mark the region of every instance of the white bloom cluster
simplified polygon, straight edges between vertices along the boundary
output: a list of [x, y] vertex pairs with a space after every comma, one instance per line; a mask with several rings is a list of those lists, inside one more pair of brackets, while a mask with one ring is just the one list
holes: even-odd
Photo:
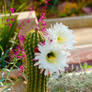
[[38, 47], [40, 53], [34, 53], [36, 54], [35, 59], [38, 60], [35, 64], [35, 66], [38, 66], [40, 70], [41, 68], [42, 72], [43, 70], [45, 74], [46, 75], [50, 74], [51, 77], [54, 73], [55, 74], [59, 75], [60, 73], [60, 72], [64, 71], [64, 70], [67, 65], [68, 60], [69, 61], [68, 57], [70, 54], [68, 51], [68, 49], [74, 49], [74, 35], [73, 35], [71, 30], [67, 27], [61, 23], [59, 25], [58, 23], [53, 26], [55, 27], [52, 27], [48, 29], [47, 28], [48, 35], [45, 40], [45, 44], [43, 45], [39, 44]]
[[53, 39], [52, 40], [56, 45], [57, 43], [60, 47], [64, 48], [63, 47], [67, 49], [74, 49], [74, 46], [73, 46], [75, 42], [74, 37], [73, 33], [72, 35], [72, 30], [71, 30], [66, 26], [61, 23], [60, 24], [56, 23], [56, 25], [53, 25], [55, 26], [48, 29], [47, 30], [47, 31], [49, 35], [47, 35], [51, 38], [49, 39]]

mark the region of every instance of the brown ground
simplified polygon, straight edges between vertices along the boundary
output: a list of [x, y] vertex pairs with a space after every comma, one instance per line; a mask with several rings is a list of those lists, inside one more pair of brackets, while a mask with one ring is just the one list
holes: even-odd
[[80, 70], [79, 64], [80, 66], [79, 62], [80, 63], [83, 65], [85, 61], [86, 62], [90, 65], [92, 66], [92, 28], [82, 28], [80, 29], [74, 29], [75, 40], [77, 41], [76, 46], [79, 47], [77, 46], [81, 47], [76, 49], [77, 50], [71, 51], [70, 63], [69, 61], [70, 65], [70, 71], [71, 69], [71, 63], [74, 64], [75, 67], [78, 66]]
[[76, 45], [85, 45], [92, 44], [92, 28], [82, 28], [78, 29], [74, 29], [75, 40], [77, 41]]

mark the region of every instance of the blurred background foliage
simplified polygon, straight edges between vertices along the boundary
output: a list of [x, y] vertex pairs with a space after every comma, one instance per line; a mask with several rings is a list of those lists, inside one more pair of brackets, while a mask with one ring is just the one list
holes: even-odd
[[17, 40], [15, 43], [16, 38], [15, 40], [15, 36], [17, 31], [16, 29], [17, 25], [17, 21], [16, 17], [12, 16], [8, 17], [10, 16], [5, 16], [5, 17], [1, 19], [0, 17], [0, 69], [7, 67], [6, 66], [9, 62], [8, 63], [9, 59], [9, 54], [10, 48], [14, 48], [17, 44]]
[[[49, 3], [49, 4], [46, 11], [44, 12], [46, 12], [46, 16], [49, 18], [54, 17], [60, 17], [75, 16], [81, 16], [85, 15], [92, 14], [92, 0], [50, 0]], [[10, 7], [12, 7], [16, 10], [14, 11], [17, 12], [29, 10], [29, 7], [32, 6], [33, 6], [33, 7], [36, 11], [37, 16], [39, 16], [42, 11], [42, 7], [47, 5], [45, 3], [46, 0], [0, 0], [0, 12], [3, 13], [4, 13], [5, 9], [9, 10]]]

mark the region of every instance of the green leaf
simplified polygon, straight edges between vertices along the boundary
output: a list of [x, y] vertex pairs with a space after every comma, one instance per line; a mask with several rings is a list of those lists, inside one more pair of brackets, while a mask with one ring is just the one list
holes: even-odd
[[24, 3], [20, 5], [16, 11], [17, 12], [23, 9], [24, 9], [24, 8], [27, 4], [27, 2], [24, 2]]
[[87, 69], [91, 68], [90, 64], [89, 66], [88, 63], [84, 63], [83, 66], [80, 67], [83, 69]]
[[3, 53], [3, 49], [1, 45], [0, 44], [0, 48]]

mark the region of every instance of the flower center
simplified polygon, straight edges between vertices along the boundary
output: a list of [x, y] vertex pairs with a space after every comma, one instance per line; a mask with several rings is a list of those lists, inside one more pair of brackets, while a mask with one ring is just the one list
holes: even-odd
[[62, 43], [65, 42], [65, 38], [64, 38], [60, 36], [58, 36], [57, 39], [58, 43]]
[[48, 62], [51, 63], [57, 64], [56, 63], [56, 53], [52, 51], [48, 53], [46, 57]]

